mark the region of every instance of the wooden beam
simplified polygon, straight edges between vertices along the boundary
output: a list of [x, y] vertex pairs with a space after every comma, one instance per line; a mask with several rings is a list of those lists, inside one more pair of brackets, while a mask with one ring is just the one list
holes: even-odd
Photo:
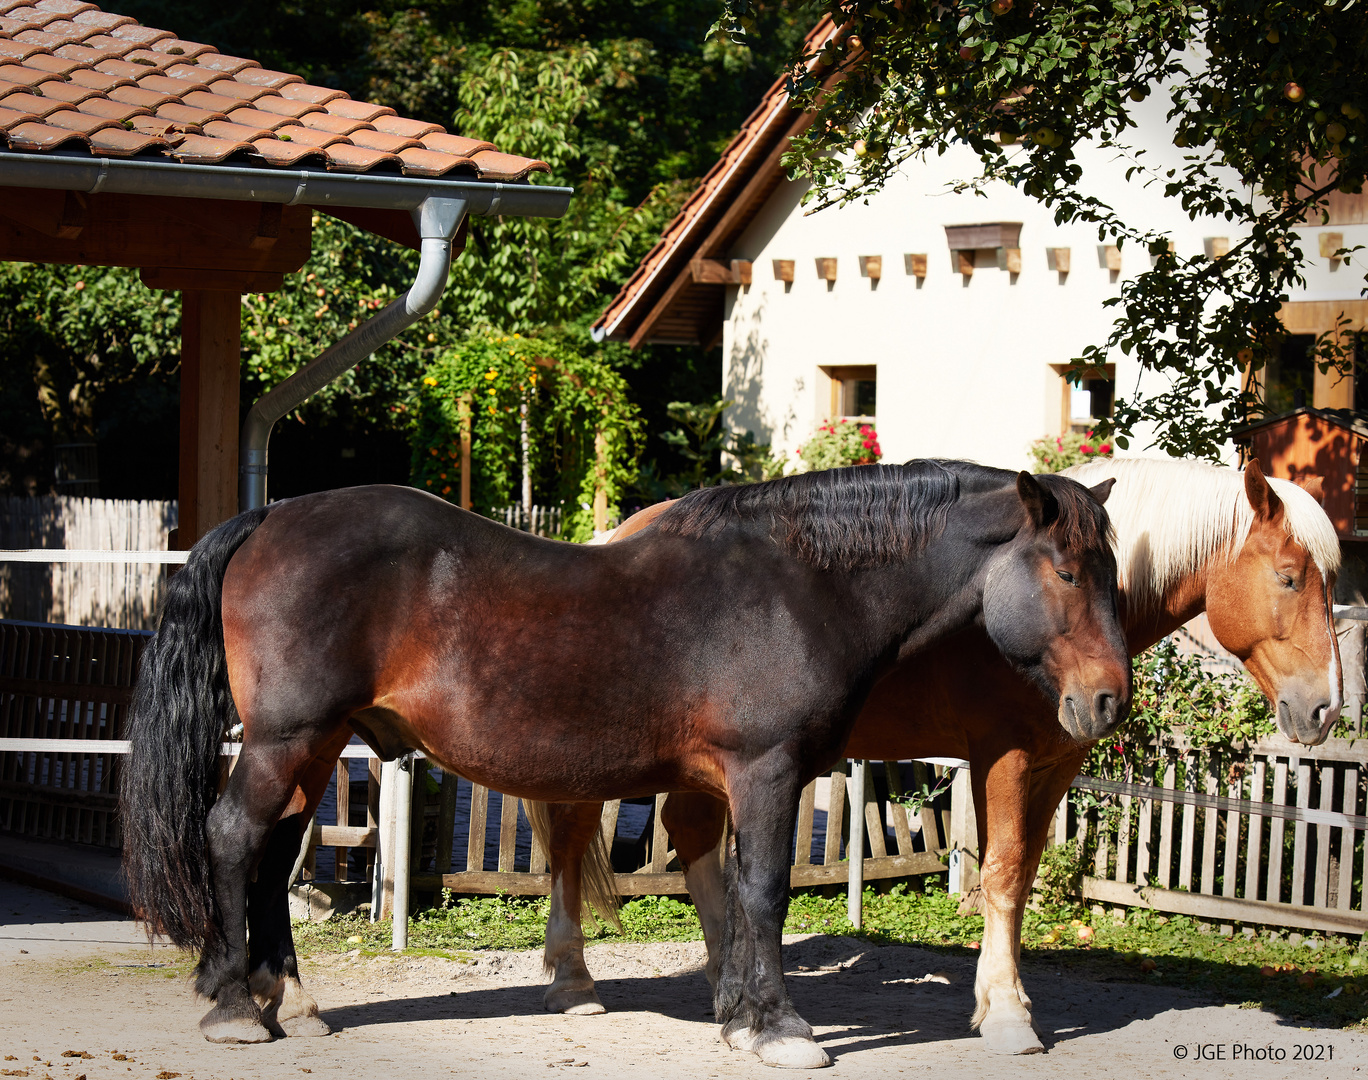
[[85, 196], [36, 189], [6, 188], [0, 206], [0, 259], [61, 264], [173, 268], [289, 273], [299, 269], [309, 257], [313, 211], [309, 207], [276, 205], [270, 209], [254, 202], [109, 194]]
[[[550, 873], [502, 873], [491, 871], [466, 871], [452, 874], [421, 874], [412, 876], [412, 886], [415, 890], [432, 891], [447, 889], [457, 893], [504, 893], [512, 895], [548, 895], [551, 887]], [[919, 852], [912, 854], [864, 859], [864, 879], [868, 881], [942, 872], [948, 867], [936, 853]], [[683, 873], [658, 873], [614, 874], [617, 891], [621, 896], [678, 895], [688, 892]], [[840, 861], [829, 864], [791, 867], [790, 882], [792, 887], [845, 883], [848, 877], [849, 861]]]
[[185, 550], [212, 528], [237, 514], [240, 369], [240, 295], [235, 291], [185, 291], [182, 298], [181, 420], [178, 545]]
[[713, 259], [696, 259], [690, 261], [690, 271], [693, 283], [702, 284], [751, 285], [753, 264], [749, 261], [736, 259], [729, 262]]
[[924, 279], [927, 275], [928, 256], [924, 253], [909, 253], [904, 255], [905, 271], [906, 275]]
[[236, 294], [274, 292], [282, 288], [284, 275], [280, 273], [253, 271], [210, 270], [186, 268], [145, 267], [140, 270], [140, 278], [143, 284], [150, 289], [174, 291], [204, 291], [231, 292]]
[[692, 282], [699, 284], [735, 284], [729, 263], [714, 259], [693, 259], [689, 265]]
[[0, 216], [8, 221], [44, 236], [63, 239], [76, 239], [86, 223], [87, 197], [78, 192], [43, 189], [18, 189], [17, 198], [8, 194], [0, 200]]

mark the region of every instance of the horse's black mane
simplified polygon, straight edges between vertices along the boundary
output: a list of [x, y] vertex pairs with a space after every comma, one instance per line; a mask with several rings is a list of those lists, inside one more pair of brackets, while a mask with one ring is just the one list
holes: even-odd
[[[925, 459], [898, 465], [864, 465], [795, 475], [763, 483], [707, 488], [688, 493], [663, 512], [657, 522], [660, 531], [697, 539], [715, 534], [734, 521], [769, 520], [771, 534], [817, 568], [854, 570], [912, 556], [942, 529], [950, 507], [964, 494], [996, 490], [1015, 482], [1017, 474], [964, 461]], [[1071, 548], [1098, 546], [1110, 537], [1106, 511], [1078, 484], [1061, 477], [1044, 475], [1036, 477], [1054, 498], [1059, 512], [1049, 530]]]

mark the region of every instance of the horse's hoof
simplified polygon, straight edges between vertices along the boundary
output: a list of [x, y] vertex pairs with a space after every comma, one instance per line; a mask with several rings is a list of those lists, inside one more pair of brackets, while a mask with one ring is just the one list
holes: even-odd
[[279, 1021], [281, 1027], [286, 1035], [293, 1037], [319, 1037], [331, 1035], [331, 1028], [322, 1018], [316, 1015], [301, 1015]]
[[272, 1041], [274, 1036], [258, 1018], [231, 1014], [217, 1006], [201, 1020], [199, 1026], [202, 1033], [208, 1041], [216, 1043], [260, 1043]]
[[789, 1036], [761, 1043], [754, 1049], [763, 1064], [777, 1068], [810, 1069], [828, 1067], [832, 1063], [826, 1052], [811, 1039]]
[[731, 1049], [749, 1052], [755, 1052], [758, 1036], [750, 1030], [748, 1023], [737, 1018], [730, 1021], [719, 1030], [719, 1040]]
[[996, 1053], [1010, 1055], [1032, 1054], [1044, 1052], [1044, 1046], [1029, 1023], [1020, 1021], [1012, 1022], [1001, 1022], [985, 1021], [980, 1030], [986, 1049]]
[[593, 1015], [604, 1014], [606, 1010], [593, 987], [587, 989], [567, 988], [547, 992], [544, 1000], [546, 1011], [574, 1015]]

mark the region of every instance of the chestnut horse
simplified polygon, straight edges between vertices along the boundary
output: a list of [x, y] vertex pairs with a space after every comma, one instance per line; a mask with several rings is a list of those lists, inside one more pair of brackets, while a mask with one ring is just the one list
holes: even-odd
[[[1340, 551], [1334, 528], [1319, 505], [1320, 480], [1299, 486], [1265, 478], [1255, 462], [1245, 471], [1174, 460], [1120, 459], [1093, 462], [1068, 471], [1081, 482], [1117, 481], [1107, 507], [1117, 532], [1123, 621], [1130, 651], [1137, 654], [1203, 611], [1221, 645], [1239, 657], [1276, 710], [1279, 728], [1293, 742], [1317, 744], [1326, 738], [1340, 707], [1339, 659], [1329, 605]], [[1009, 1054], [1041, 1051], [1018, 972], [1021, 920], [1057, 806], [1101, 730], [1056, 709], [996, 655], [982, 633], [971, 632], [905, 660], [876, 685], [857, 720], [846, 752], [850, 757], [889, 760], [942, 756], [967, 758], [977, 814], [985, 922], [973, 1020], [991, 1049]], [[546, 947], [547, 967], [555, 975], [545, 1000], [552, 1011], [602, 1012], [585, 960], [576, 913], [581, 852], [601, 862], [604, 854], [591, 846], [600, 822], [598, 805], [562, 804], [534, 813], [533, 822], [548, 822], [554, 893]], [[667, 798], [661, 817], [682, 862], [706, 937], [713, 980], [724, 921], [718, 850], [726, 807], [704, 795], [678, 793]], [[631, 517], [609, 538], [615, 541], [646, 528], [668, 503]]]
[[[752, 486], [702, 490], [674, 503], [637, 542], [595, 548], [521, 534], [409, 488], [369, 487], [312, 494], [241, 515], [205, 536], [171, 583], [157, 636], [144, 657], [135, 689], [121, 799], [125, 870], [134, 906], [151, 929], [200, 952], [196, 988], [215, 1003], [200, 1025], [210, 1041], [260, 1042], [287, 1031], [327, 1030], [300, 991], [282, 1001], [297, 972], [286, 907], [288, 880], [303, 833], [353, 732], [386, 760], [416, 749], [446, 769], [515, 797], [576, 802], [688, 789], [727, 801], [735, 829], [731, 937], [722, 948], [714, 1007], [728, 1037], [774, 1064], [804, 1067], [828, 1062], [785, 990], [779, 944], [788, 901], [789, 840], [801, 787], [837, 760], [871, 685], [903, 655], [929, 646], [979, 619], [1000, 652], [1087, 724], [1110, 728], [1129, 706], [1129, 660], [1116, 612], [1115, 562], [1102, 503], [1110, 483], [1092, 492], [1068, 478], [1020, 476], [985, 490], [977, 465], [917, 462], [810, 474]], [[238, 763], [216, 799], [218, 743], [236, 717], [245, 730]]]

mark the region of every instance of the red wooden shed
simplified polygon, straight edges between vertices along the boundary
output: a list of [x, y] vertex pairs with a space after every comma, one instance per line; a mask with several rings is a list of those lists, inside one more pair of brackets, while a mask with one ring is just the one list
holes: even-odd
[[1256, 458], [1268, 475], [1294, 480], [1317, 475], [1324, 480], [1324, 506], [1342, 541], [1368, 540], [1368, 457], [1363, 450], [1368, 441], [1368, 413], [1345, 409], [1319, 409], [1302, 407], [1280, 415], [1268, 417], [1235, 429], [1231, 434], [1246, 460]]

